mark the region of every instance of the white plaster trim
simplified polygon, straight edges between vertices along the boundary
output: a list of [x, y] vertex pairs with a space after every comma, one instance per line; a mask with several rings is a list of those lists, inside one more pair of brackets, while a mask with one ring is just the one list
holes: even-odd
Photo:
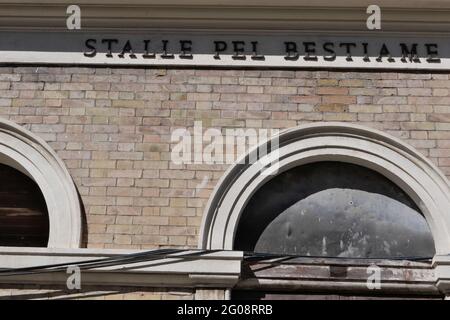
[[[388, 178], [405, 191], [415, 202], [425, 215], [434, 238], [437, 254], [450, 254], [450, 189], [448, 181], [438, 168], [417, 151], [403, 142], [380, 131], [356, 125], [329, 122], [305, 125], [282, 132], [279, 136], [279, 173], [304, 164], [322, 161], [339, 161], [356, 164], [376, 171]], [[199, 241], [199, 248], [232, 250], [235, 234], [241, 213], [254, 193], [272, 177], [261, 174], [262, 167], [259, 161], [253, 164], [234, 165], [229, 168], [219, 182], [211, 196], [205, 209]], [[247, 156], [256, 152], [259, 147], [254, 147]], [[269, 153], [266, 157], [274, 157]]]
[[[232, 288], [238, 280], [240, 275], [243, 252], [227, 252], [221, 251], [201, 254], [199, 257], [179, 258], [178, 255], [192, 253], [194, 251], [187, 251], [182, 253], [172, 254], [165, 259], [124, 264], [81, 271], [81, 284], [83, 285], [168, 287], [177, 288], [185, 287], [216, 288]], [[0, 268], [20, 268], [65, 263], [72, 263], [114, 257], [126, 254], [141, 253], [146, 251], [126, 250], [59, 249], [31, 248], [10, 248], [0, 247]], [[52, 272], [33, 274], [8, 276], [0, 275], [0, 283], [65, 284], [69, 275], [64, 272]]]
[[436, 286], [441, 292], [445, 294], [447, 298], [450, 297], [450, 255], [442, 255], [440, 256], [436, 255], [433, 260], [432, 265], [435, 271], [436, 282]]
[[12, 122], [4, 119], [0, 119], [0, 162], [10, 166], [20, 171], [35, 181], [39, 187], [45, 199], [48, 211], [50, 225], [48, 247], [55, 248], [79, 248], [81, 240], [81, 211], [78, 196], [73, 182], [64, 164], [46, 142], [32, 133]]

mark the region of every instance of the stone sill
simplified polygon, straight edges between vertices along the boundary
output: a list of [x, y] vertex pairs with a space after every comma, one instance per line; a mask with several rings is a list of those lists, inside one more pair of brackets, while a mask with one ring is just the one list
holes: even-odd
[[[231, 288], [237, 282], [240, 274], [243, 253], [219, 251], [211, 253], [202, 254], [198, 257], [180, 258], [179, 255], [194, 253], [194, 251], [187, 251], [181, 253], [171, 254], [162, 259], [131, 263], [127, 263], [111, 266], [95, 268], [81, 271], [81, 280], [84, 285], [117, 286], [175, 287], [180, 288], [187, 287], [191, 288], [200, 287]], [[147, 251], [125, 250], [60, 249], [32, 248], [12, 248], [0, 247], [0, 268], [21, 268], [65, 263], [69, 264], [79, 262], [107, 258], [111, 258], [126, 254], [143, 253]], [[0, 283], [31, 284], [64, 284], [70, 274], [57, 272], [15, 275], [0, 275]]]
[[[278, 263], [274, 260], [244, 265], [241, 278], [235, 288], [241, 290], [296, 292], [324, 292], [332, 294], [351, 294], [382, 295], [428, 296], [443, 296], [436, 285], [435, 271], [430, 262], [421, 262], [398, 260], [366, 259], [298, 258]], [[381, 285], [379, 289], [368, 288], [368, 277], [372, 275], [375, 266], [380, 267], [380, 281]]]
[[[376, 293], [385, 294], [408, 294], [438, 296], [450, 291], [450, 256], [435, 256], [432, 262], [397, 261], [393, 260], [308, 258], [300, 258], [284, 261], [275, 259], [250, 263], [243, 260], [243, 251], [217, 251], [201, 254], [197, 257], [181, 258], [176, 256], [198, 252], [188, 250], [185, 252], [172, 254], [160, 260], [154, 260], [100, 267], [81, 271], [82, 284], [88, 286], [120, 286], [143, 287], [239, 289], [244, 290], [319, 291], [342, 292], [356, 292], [375, 293], [367, 288], [367, 267], [374, 264], [381, 268], [382, 291]], [[61, 249], [0, 247], [0, 268], [20, 268], [65, 263], [69, 264], [77, 262], [116, 257], [126, 254], [141, 253], [146, 252], [137, 250], [91, 249]], [[62, 271], [54, 272], [14, 275], [0, 275], [0, 284], [64, 285], [70, 275]]]

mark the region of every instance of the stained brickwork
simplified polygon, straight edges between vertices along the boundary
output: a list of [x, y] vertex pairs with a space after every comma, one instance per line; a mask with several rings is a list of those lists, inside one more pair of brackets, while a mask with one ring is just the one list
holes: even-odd
[[176, 128], [193, 127], [195, 121], [203, 121], [203, 127], [213, 127], [223, 130], [229, 128], [288, 128], [305, 123], [319, 121], [339, 121], [355, 123], [382, 130], [403, 140], [417, 148], [437, 165], [450, 178], [450, 81], [448, 73], [427, 73], [324, 71], [148, 69], [42, 67], [0, 67], [0, 116], [22, 125], [47, 141], [64, 161], [77, 185], [85, 209], [87, 221], [86, 246], [93, 248], [125, 248], [196, 247], [204, 207], [211, 192], [228, 165], [175, 165], [170, 161], [171, 133]]

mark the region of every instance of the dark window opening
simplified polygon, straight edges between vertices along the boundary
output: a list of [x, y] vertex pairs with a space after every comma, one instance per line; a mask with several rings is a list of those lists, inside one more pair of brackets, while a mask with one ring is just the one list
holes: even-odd
[[356, 165], [338, 162], [320, 162], [297, 167], [280, 174], [267, 183], [256, 192], [247, 205], [241, 216], [235, 238], [234, 247], [239, 250], [267, 253], [297, 255], [302, 256], [368, 258], [432, 257], [435, 253], [434, 242], [428, 225], [421, 211], [404, 191], [384, 176], [372, 170]]
[[39, 188], [35, 182], [27, 176], [15, 169], [6, 165], [0, 164], [0, 246], [27, 247], [46, 247], [48, 242], [49, 232], [49, 219], [45, 200]]

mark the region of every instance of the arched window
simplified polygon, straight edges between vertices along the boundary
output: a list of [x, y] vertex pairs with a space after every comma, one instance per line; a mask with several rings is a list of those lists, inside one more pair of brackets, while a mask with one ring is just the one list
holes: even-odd
[[[382, 132], [364, 127], [339, 123], [316, 123], [288, 130], [278, 135], [279, 148], [270, 148], [275, 140], [255, 148], [247, 155], [247, 159], [253, 159], [269, 146], [269, 153], [265, 156], [273, 161], [257, 161], [253, 163], [237, 164], [229, 168], [217, 186], [206, 207], [201, 232], [199, 247], [213, 249], [235, 249], [304, 255], [359, 257], [431, 256], [450, 252], [450, 189], [447, 179], [434, 165], [418, 152], [401, 141]], [[277, 168], [277, 175], [266, 175], [272, 166]]]
[[[13, 189], [12, 188], [4, 195], [3, 204], [0, 197], [0, 207], [10, 201], [11, 206], [20, 207], [19, 201], [27, 202], [28, 208], [22, 207], [22, 213], [26, 210], [35, 212], [36, 216], [40, 215], [43, 220], [38, 223], [41, 224], [39, 246], [44, 245], [53, 248], [79, 248], [81, 240], [81, 210], [78, 195], [72, 180], [64, 164], [46, 142], [27, 130], [8, 120], [0, 119], [0, 163], [4, 169], [3, 174], [9, 177], [14, 176], [22, 182]], [[19, 232], [20, 228], [30, 230], [34, 228], [29, 225], [35, 220], [29, 219], [27, 223], [25, 217], [22, 222], [28, 224], [20, 227], [20, 223], [16, 218], [15, 232]], [[44, 218], [48, 214], [48, 240], [44, 241]], [[6, 245], [16, 246], [32, 244], [20, 239], [18, 234], [16, 234], [17, 243], [10, 243]], [[13, 224], [12, 214], [13, 210], [9, 209], [9, 223]], [[1, 176], [3, 185], [5, 180]]]
[[318, 162], [296, 167], [284, 172], [270, 180], [253, 195], [243, 212], [235, 236], [234, 249], [253, 252], [305, 256], [322, 256], [360, 258], [434, 257], [435, 252], [433, 238], [427, 223], [420, 210], [408, 195], [389, 180], [375, 171], [352, 164], [340, 162]]

